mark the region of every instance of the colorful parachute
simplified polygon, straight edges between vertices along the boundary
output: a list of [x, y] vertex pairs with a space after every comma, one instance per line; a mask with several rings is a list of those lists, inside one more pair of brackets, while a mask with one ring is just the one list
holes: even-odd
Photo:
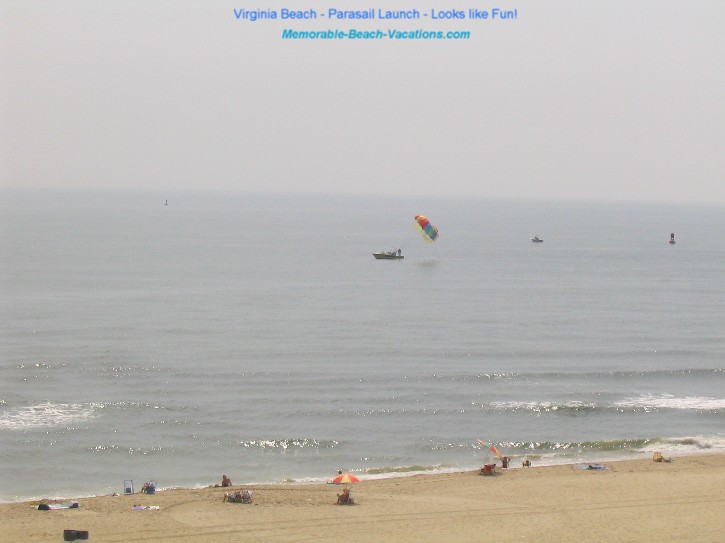
[[415, 221], [417, 228], [421, 231], [423, 239], [427, 242], [432, 242], [436, 240], [438, 236], [438, 229], [430, 223], [426, 217], [422, 215], [415, 216]]
[[489, 448], [489, 450], [493, 452], [499, 459], [503, 460], [502, 456], [494, 444], [480, 440], [478, 440], [479, 443], [485, 447]]

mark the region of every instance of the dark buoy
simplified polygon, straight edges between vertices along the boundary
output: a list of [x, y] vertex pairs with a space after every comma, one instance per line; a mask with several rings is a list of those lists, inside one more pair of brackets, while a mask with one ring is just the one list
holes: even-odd
[[670, 236], [669, 244], [675, 244], [675, 237], [674, 233], [671, 233], [671, 238]]

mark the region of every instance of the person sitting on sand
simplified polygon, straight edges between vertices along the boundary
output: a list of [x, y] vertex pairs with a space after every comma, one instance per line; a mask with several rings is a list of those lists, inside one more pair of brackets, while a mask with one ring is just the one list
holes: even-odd
[[224, 496], [223, 501], [227, 502], [242, 503], [252, 503], [252, 492], [246, 489], [242, 491], [238, 491], [231, 493], [225, 493]]
[[233, 493], [225, 493], [224, 496], [223, 501], [227, 502], [228, 501], [232, 502], [236, 501], [241, 500], [241, 497], [239, 492], [235, 492]]
[[141, 493], [152, 494], [154, 494], [156, 485], [154, 481], [148, 481], [150, 482], [146, 482], [142, 485], [141, 492]]
[[350, 496], [350, 494], [349, 489], [346, 488], [343, 492], [342, 494], [338, 494], [337, 496], [338, 498], [337, 503], [340, 504], [354, 504], [353, 500]]
[[231, 481], [227, 476], [228, 475], [223, 475], [222, 478], [222, 482], [221, 486], [224, 487], [228, 487], [232, 486], [232, 482]]

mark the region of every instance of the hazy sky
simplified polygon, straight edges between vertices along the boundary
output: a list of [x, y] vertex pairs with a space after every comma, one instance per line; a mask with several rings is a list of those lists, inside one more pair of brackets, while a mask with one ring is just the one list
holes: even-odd
[[[100, 0], [74, 1], [0, 0], [0, 186], [180, 189], [323, 192], [701, 202], [725, 203], [725, 1], [525, 0], [496, 3], [474, 0], [283, 0], [278, 2], [218, 0]], [[327, 14], [329, 9], [438, 10], [461, 8], [517, 10], [515, 19], [487, 20], [329, 21], [242, 20], [235, 17], [234, 8], [310, 9]], [[282, 39], [283, 30], [353, 29], [471, 31], [469, 40], [376, 39], [308, 40]]]

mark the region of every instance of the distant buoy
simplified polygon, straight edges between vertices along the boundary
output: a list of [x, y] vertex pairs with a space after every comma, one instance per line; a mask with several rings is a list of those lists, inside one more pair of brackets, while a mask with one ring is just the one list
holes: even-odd
[[675, 237], [674, 233], [671, 233], [671, 238], [670, 236], [669, 244], [675, 244], [675, 240], [674, 237]]
[[168, 200], [166, 200], [165, 203], [166, 206], [168, 206]]

